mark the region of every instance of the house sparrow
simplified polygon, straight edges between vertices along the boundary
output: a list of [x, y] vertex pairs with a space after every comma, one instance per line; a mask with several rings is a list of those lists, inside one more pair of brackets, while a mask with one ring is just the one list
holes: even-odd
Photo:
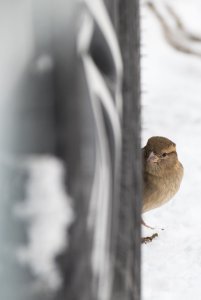
[[[142, 213], [146, 212], [161, 206], [171, 199], [176, 193], [179, 189], [182, 180], [183, 174], [183, 165], [179, 162], [176, 150], [176, 144], [164, 137], [160, 137], [156, 136], [149, 139], [146, 145], [142, 150], [143, 160], [143, 167], [144, 165], [143, 173], [144, 185], [143, 192], [143, 196]], [[150, 228], [154, 229], [146, 224], [142, 219], [142, 224]], [[157, 234], [153, 235], [154, 238]], [[149, 242], [149, 236], [147, 239]]]

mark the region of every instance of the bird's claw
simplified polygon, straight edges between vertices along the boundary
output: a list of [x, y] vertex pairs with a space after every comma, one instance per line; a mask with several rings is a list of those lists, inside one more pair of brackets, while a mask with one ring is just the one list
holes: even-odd
[[146, 244], [152, 242], [152, 240], [156, 238], [157, 236], [158, 238], [158, 233], [155, 233], [151, 236], [143, 237], [141, 238], [141, 242], [142, 244]]

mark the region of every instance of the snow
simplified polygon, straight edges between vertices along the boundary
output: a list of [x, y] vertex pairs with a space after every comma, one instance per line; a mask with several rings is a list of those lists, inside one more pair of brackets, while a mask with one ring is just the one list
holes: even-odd
[[[142, 52], [147, 55], [142, 59], [142, 88], [148, 92], [143, 94], [142, 101], [143, 106], [142, 113], [143, 124], [142, 141], [144, 145], [150, 136], [159, 135], [168, 137], [176, 143], [179, 158], [183, 165], [185, 172], [180, 191], [169, 203], [144, 215], [145, 222], [154, 226], [165, 228], [165, 231], [158, 231], [159, 237], [151, 243], [142, 246], [142, 300], [149, 300], [180, 300], [199, 299], [201, 294], [201, 241], [200, 237], [201, 223], [201, 203], [200, 199], [201, 191], [201, 160], [200, 156], [201, 136], [201, 86], [200, 82], [201, 70], [201, 60], [193, 55], [188, 55], [177, 51], [170, 46], [165, 39], [159, 23], [153, 13], [143, 4], [141, 9], [144, 16], [142, 20]], [[201, 35], [201, 21], [200, 17], [201, 3], [197, 0], [167, 1], [175, 9], [189, 29]], [[154, 233], [143, 228], [143, 236]], [[190, 46], [195, 46], [189, 42]]]
[[33, 156], [26, 160], [26, 167], [29, 173], [29, 178], [27, 184], [27, 191], [26, 199], [15, 207], [14, 213], [20, 218], [28, 222], [28, 244], [20, 246], [17, 252], [18, 261], [25, 265], [29, 266], [36, 278], [36, 285], [41, 285], [42, 284], [47, 288], [53, 291], [59, 288], [62, 282], [62, 279], [55, 261], [55, 257], [62, 252], [67, 243], [66, 232], [73, 220], [73, 213], [71, 205], [71, 198], [66, 192], [64, 182], [64, 167], [62, 162], [55, 157], [51, 156], [37, 155], [39, 156]]

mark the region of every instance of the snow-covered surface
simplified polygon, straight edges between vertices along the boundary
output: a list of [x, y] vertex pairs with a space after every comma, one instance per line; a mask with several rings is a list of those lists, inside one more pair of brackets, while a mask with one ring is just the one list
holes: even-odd
[[53, 290], [57, 289], [60, 285], [62, 281], [55, 260], [56, 255], [60, 254], [68, 241], [66, 235], [67, 229], [73, 220], [73, 214], [71, 206], [71, 200], [66, 192], [64, 182], [64, 168], [62, 162], [53, 156], [35, 156], [27, 160], [25, 164], [29, 173], [29, 178], [27, 184], [26, 198], [22, 203], [17, 205], [14, 212], [17, 216], [27, 221], [28, 223], [28, 243], [19, 247], [17, 255], [20, 262], [29, 266], [36, 278], [38, 284], [50, 289]]
[[[178, 52], [167, 44], [157, 19], [147, 7], [142, 5], [142, 40], [143, 47], [142, 52], [147, 55], [142, 59], [142, 76], [143, 88], [148, 92], [143, 95], [143, 146], [149, 136], [158, 135], [165, 136], [176, 142], [179, 158], [185, 169], [184, 177], [180, 191], [170, 202], [162, 207], [144, 215], [145, 221], [150, 225], [166, 228], [159, 233], [159, 237], [151, 243], [142, 246], [142, 300], [178, 300], [201, 299], [201, 240], [200, 236], [201, 228], [201, 104], [201, 59]], [[201, 35], [201, 20], [200, 16], [201, 4], [200, 0], [179, 0], [177, 1], [168, 1], [176, 10], [188, 28]], [[144, 236], [151, 232], [143, 229]]]

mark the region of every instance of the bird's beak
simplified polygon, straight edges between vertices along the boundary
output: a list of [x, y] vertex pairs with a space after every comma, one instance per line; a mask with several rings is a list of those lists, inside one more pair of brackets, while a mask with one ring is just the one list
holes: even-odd
[[155, 155], [153, 151], [149, 154], [149, 155], [147, 159], [147, 162], [151, 162], [154, 163], [158, 162], [159, 159], [158, 156]]

